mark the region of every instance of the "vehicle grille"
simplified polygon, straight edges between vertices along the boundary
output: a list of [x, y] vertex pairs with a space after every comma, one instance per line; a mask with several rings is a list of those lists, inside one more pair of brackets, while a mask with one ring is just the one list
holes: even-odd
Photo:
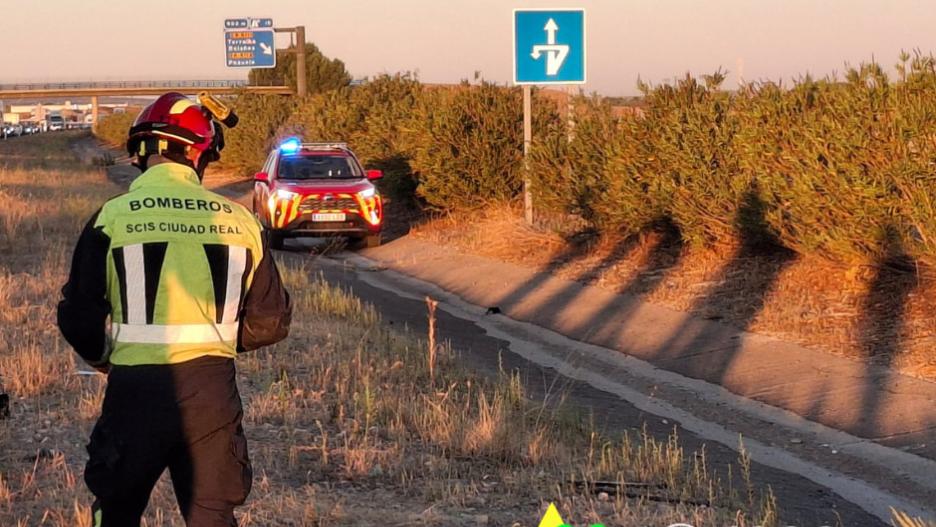
[[299, 209], [300, 213], [307, 213], [325, 210], [358, 210], [358, 204], [354, 198], [338, 198], [325, 200], [321, 198], [307, 198], [301, 202]]

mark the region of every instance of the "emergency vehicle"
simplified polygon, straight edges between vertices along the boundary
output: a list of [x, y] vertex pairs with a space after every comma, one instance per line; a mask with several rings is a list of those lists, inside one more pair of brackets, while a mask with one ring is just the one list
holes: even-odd
[[304, 143], [292, 137], [282, 143], [270, 153], [261, 171], [256, 174], [252, 209], [260, 221], [271, 233], [271, 245], [275, 248], [282, 248], [284, 238], [346, 236], [360, 246], [374, 247], [380, 244], [383, 219], [383, 202], [373, 182], [383, 177], [381, 170], [365, 170], [357, 158], [345, 143], [331, 142]]

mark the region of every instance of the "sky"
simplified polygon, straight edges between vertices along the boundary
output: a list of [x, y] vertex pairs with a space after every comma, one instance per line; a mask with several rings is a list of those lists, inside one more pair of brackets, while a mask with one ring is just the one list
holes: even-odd
[[[1, 24], [5, 44], [0, 52], [0, 83], [29, 82], [179, 79], [245, 79], [247, 70], [227, 68], [224, 61], [223, 20], [238, 17], [272, 17], [277, 27], [305, 25], [308, 40], [315, 42], [326, 55], [341, 59], [355, 78], [405, 71], [416, 72], [424, 82], [453, 83], [480, 73], [487, 80], [508, 84], [512, 78], [512, 12], [513, 8], [582, 7], [587, 15], [587, 91], [611, 95], [636, 95], [638, 78], [657, 84], [689, 73], [700, 75], [727, 69], [729, 87], [740, 80], [790, 80], [807, 73], [820, 77], [843, 71], [846, 63], [855, 64], [875, 58], [891, 72], [901, 50], [936, 51], [936, 0], [327, 0], [161, 0], [153, 3], [119, 0], [3, 0]], [[287, 35], [280, 35], [278, 44], [287, 45]]]

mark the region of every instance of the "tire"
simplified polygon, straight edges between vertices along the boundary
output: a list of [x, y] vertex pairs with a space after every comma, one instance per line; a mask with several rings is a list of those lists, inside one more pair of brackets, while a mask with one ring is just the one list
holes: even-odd
[[380, 234], [367, 234], [358, 238], [353, 238], [354, 244], [354, 249], [372, 249], [380, 246], [381, 239]]

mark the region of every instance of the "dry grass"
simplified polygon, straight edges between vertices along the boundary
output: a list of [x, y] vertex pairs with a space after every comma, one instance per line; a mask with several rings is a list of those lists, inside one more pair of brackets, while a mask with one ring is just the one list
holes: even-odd
[[921, 518], [915, 518], [910, 516], [904, 512], [893, 509], [892, 508], [893, 522], [897, 527], [936, 527], [936, 523], [927, 521]]
[[522, 216], [517, 215], [516, 211], [504, 205], [495, 205], [472, 214], [454, 212], [438, 217], [427, 223], [413, 226], [410, 232], [413, 236], [426, 238], [438, 243], [455, 246], [467, 252], [512, 261], [545, 264], [549, 261], [548, 255], [559, 252], [565, 245], [563, 238], [557, 233], [527, 225]]
[[710, 250], [690, 250], [680, 245], [677, 238], [664, 232], [647, 232], [636, 238], [625, 240], [586, 233], [572, 234], [578, 226], [571, 221], [536, 227], [526, 226], [518, 210], [500, 206], [482, 212], [453, 214], [413, 228], [413, 235], [466, 252], [551, 271], [561, 277], [641, 296], [654, 303], [731, 323], [738, 327], [840, 355], [864, 359], [897, 368], [902, 373], [934, 381], [936, 375], [936, 280], [897, 269], [868, 267], [844, 267], [822, 260], [798, 257], [788, 253], [724, 246]]
[[[250, 501], [239, 510], [240, 526], [309, 525], [534, 525], [548, 500], [557, 502], [564, 517], [578, 524], [589, 522], [624, 525], [685, 521], [698, 525], [749, 524], [776, 516], [770, 493], [721, 480], [706, 467], [704, 455], [683, 451], [676, 437], [660, 442], [645, 434], [613, 438], [600, 437], [567, 408], [532, 404], [524, 395], [518, 376], [505, 372], [493, 380], [462, 372], [441, 333], [430, 342], [383, 324], [373, 307], [318, 277], [306, 257], [287, 255], [281, 262], [284, 277], [294, 294], [296, 313], [291, 338], [275, 347], [244, 356], [239, 362], [239, 381], [246, 408], [245, 420], [256, 477]], [[84, 221], [106, 197], [119, 192], [96, 171], [43, 155], [67, 148], [68, 134], [0, 144], [0, 186], [5, 196], [0, 214], [13, 238], [0, 238], [0, 381], [13, 398], [11, 418], [0, 429], [0, 526], [87, 526], [89, 497], [80, 479], [85, 454], [83, 447], [102, 400], [105, 380], [102, 376], [75, 376], [76, 362], [54, 328], [54, 306], [66, 273], [71, 246]], [[182, 525], [166, 477], [155, 489], [145, 520], [145, 526]], [[593, 486], [596, 481], [630, 483], [633, 495], [599, 495]], [[646, 496], [662, 497], [671, 501], [651, 502]]]

